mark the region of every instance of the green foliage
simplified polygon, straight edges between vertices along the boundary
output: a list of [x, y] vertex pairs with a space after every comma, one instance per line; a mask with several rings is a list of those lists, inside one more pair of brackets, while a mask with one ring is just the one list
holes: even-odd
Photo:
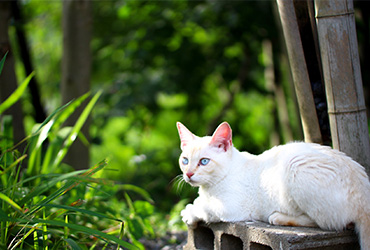
[[[27, 87], [30, 81], [33, 76], [33, 74], [32, 74], [26, 78], [21, 85], [17, 88], [15, 92], [13, 92], [0, 106], [0, 115], [6, 110], [11, 107], [14, 103], [18, 101], [23, 94]], [[5, 55], [0, 65], [0, 74], [1, 72], [5, 58]]]
[[6, 57], [8, 53], [7, 51], [6, 53], [2, 59], [1, 58], [0, 65], [0, 74], [1, 74], [5, 61]]
[[[17, 145], [13, 145], [12, 134], [12, 119], [9, 115], [2, 117], [2, 124], [0, 152], [0, 175], [1, 179], [0, 192], [0, 248], [15, 249], [26, 249], [30, 248], [39, 249], [57, 249], [68, 246], [74, 249], [81, 249], [94, 248], [98, 245], [114, 244], [129, 249], [144, 248], [138, 239], [145, 234], [155, 235], [148, 219], [153, 212], [152, 200], [147, 192], [138, 187], [126, 184], [113, 186], [115, 182], [94, 177], [106, 167], [107, 162], [103, 161], [88, 170], [73, 171], [61, 163], [70, 146], [80, 133], [81, 128], [99, 97], [101, 93], [97, 93], [91, 99], [74, 126], [70, 128], [61, 128], [62, 124], [89, 95], [89, 93], [65, 105], [54, 112], [41, 124], [36, 125], [34, 131], [23, 143], [29, 142], [28, 147], [29, 156], [27, 171], [22, 171], [27, 155], [17, 151]], [[127, 192], [133, 192], [147, 200], [132, 201]], [[114, 199], [120, 190], [125, 192], [126, 201]], [[5, 102], [0, 105], [0, 109], [5, 110], [9, 103]], [[13, 95], [14, 102], [19, 99], [21, 95]], [[128, 243], [129, 239], [133, 244]]]

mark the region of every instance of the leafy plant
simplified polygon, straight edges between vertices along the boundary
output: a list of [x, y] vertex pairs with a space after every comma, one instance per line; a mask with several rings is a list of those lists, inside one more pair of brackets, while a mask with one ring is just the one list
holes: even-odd
[[[94, 177], [98, 172], [103, 170], [108, 163], [104, 160], [87, 170], [73, 171], [61, 162], [72, 144], [78, 137], [83, 138], [80, 130], [101, 94], [99, 91], [91, 99], [73, 127], [61, 127], [65, 120], [91, 95], [87, 94], [59, 108], [54, 112], [41, 124], [35, 125], [33, 133], [19, 143], [28, 143], [28, 154], [17, 150], [19, 144], [14, 144], [12, 137], [12, 116], [3, 116], [1, 121], [2, 125], [0, 148], [0, 249], [9, 249], [29, 248], [38, 249], [57, 249], [64, 247], [75, 249], [92, 249], [99, 245], [115, 244], [119, 248], [132, 249], [143, 248], [137, 239], [139, 229], [146, 228], [151, 228], [144, 217], [153, 209], [149, 194], [138, 187], [127, 185], [120, 185], [116, 187], [112, 181]], [[115, 195], [115, 190], [133, 191], [143, 196], [147, 201], [132, 201], [126, 192], [126, 202], [118, 201], [121, 210], [126, 208], [126, 218], [111, 210], [102, 210], [100, 202], [108, 199]], [[7, 100], [0, 104], [0, 114], [21, 98], [31, 77], [30, 75]], [[5, 57], [0, 62], [0, 72], [4, 63]], [[129, 238], [134, 244], [128, 243]], [[137, 221], [139, 226], [133, 226]], [[143, 214], [143, 209], [148, 211]]]

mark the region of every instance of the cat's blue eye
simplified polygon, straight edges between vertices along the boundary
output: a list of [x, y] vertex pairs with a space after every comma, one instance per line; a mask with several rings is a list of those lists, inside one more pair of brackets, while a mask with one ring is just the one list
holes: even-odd
[[211, 160], [207, 158], [203, 158], [200, 160], [200, 164], [204, 166], [208, 164], [210, 161]]
[[187, 165], [189, 162], [189, 160], [185, 157], [183, 157], [182, 161], [183, 165]]

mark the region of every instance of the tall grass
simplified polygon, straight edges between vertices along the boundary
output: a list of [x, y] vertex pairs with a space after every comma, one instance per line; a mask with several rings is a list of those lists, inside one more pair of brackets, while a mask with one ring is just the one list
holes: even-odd
[[[29, 82], [31, 74], [7, 100], [0, 104], [1, 125], [0, 140], [0, 249], [58, 249], [62, 248], [81, 249], [92, 249], [108, 245], [130, 249], [144, 248], [137, 239], [142, 236], [143, 231], [152, 231], [151, 227], [147, 222], [146, 217], [153, 208], [149, 194], [145, 190], [129, 185], [116, 185], [111, 181], [97, 178], [96, 174], [107, 166], [105, 159], [87, 170], [76, 171], [62, 162], [72, 143], [78, 138], [84, 138], [80, 130], [91, 112], [101, 93], [93, 95], [73, 127], [61, 127], [66, 120], [91, 94], [86, 94], [67, 104], [57, 109], [41, 124], [36, 124], [31, 134], [21, 142], [14, 143], [13, 138], [12, 117], [2, 113], [20, 99]], [[130, 190], [143, 196], [143, 201], [132, 201], [126, 192]], [[124, 191], [125, 201], [119, 201], [116, 197], [116, 193]], [[27, 143], [27, 151], [19, 152], [18, 147], [20, 143]], [[0, 74], [5, 60], [5, 56], [0, 62]]]

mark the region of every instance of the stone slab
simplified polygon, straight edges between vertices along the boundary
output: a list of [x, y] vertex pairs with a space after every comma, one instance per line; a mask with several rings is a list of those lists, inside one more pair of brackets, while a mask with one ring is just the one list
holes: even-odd
[[197, 228], [188, 230], [188, 241], [183, 249], [214, 249], [231, 250], [244, 249], [248, 250], [281, 249], [306, 249], [345, 250], [343, 249], [353, 250], [360, 249], [357, 236], [353, 230], [346, 230], [341, 232], [333, 231], [327, 231], [317, 228], [293, 227], [276, 226], [260, 222], [240, 222], [236, 223], [214, 223], [210, 224], [200, 223]]

